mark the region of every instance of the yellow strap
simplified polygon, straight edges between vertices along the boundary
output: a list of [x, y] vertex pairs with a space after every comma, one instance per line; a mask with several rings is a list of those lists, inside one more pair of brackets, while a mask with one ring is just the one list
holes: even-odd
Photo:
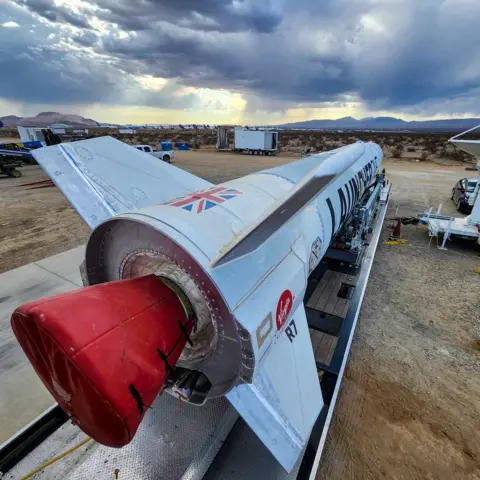
[[93, 438], [89, 437], [84, 440], [75, 446], [64, 452], [56, 457], [55, 457], [29, 473], [25, 476], [19, 480], [26, 480], [32, 477], [37, 473], [61, 459], [68, 455], [79, 448], [84, 445]]

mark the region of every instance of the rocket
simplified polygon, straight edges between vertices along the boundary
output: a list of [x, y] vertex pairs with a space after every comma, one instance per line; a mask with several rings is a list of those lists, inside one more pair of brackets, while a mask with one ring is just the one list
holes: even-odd
[[21, 306], [12, 314], [12, 327], [21, 345], [43, 383], [75, 423], [105, 446], [120, 447], [132, 440], [142, 419], [157, 394], [166, 392], [200, 407], [211, 398], [225, 396], [287, 471], [291, 471], [303, 451], [323, 404], [303, 301], [309, 275], [320, 262], [332, 240], [374, 181], [383, 156], [380, 147], [373, 143], [357, 143], [217, 185], [213, 185], [170, 164], [164, 163], [112, 138], [105, 137], [38, 149], [32, 154], [92, 229], [81, 270], [85, 288]]

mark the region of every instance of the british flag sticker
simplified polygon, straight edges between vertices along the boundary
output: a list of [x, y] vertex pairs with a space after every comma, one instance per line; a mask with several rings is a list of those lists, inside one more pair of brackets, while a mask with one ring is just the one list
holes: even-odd
[[180, 208], [197, 214], [201, 213], [218, 205], [234, 198], [242, 194], [239, 190], [223, 187], [215, 187], [213, 188], [193, 193], [167, 203], [167, 205]]

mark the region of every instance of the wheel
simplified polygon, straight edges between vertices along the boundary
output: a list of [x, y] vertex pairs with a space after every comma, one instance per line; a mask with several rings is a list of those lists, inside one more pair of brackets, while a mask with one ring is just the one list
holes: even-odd
[[463, 208], [462, 210], [462, 206], [460, 200], [460, 198], [457, 203], [456, 201], [456, 208], [458, 212], [462, 212]]
[[170, 158], [170, 156], [168, 155], [164, 155], [162, 159], [164, 161], [168, 163], [171, 163]]
[[14, 178], [18, 178], [22, 176], [22, 174], [19, 170], [15, 169], [12, 169], [8, 174], [9, 176]]
[[454, 197], [455, 189], [452, 189], [451, 201], [452, 200], [454, 200]]
[[249, 150], [248, 149], [248, 154], [251, 155], [253, 155], [253, 151]]
[[258, 155], [258, 151], [256, 149], [254, 152], [254, 155]]

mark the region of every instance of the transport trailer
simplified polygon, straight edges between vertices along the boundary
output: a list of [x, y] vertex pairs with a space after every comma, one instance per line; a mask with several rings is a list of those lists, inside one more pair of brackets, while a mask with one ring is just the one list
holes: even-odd
[[269, 130], [255, 130], [239, 126], [223, 125], [217, 126], [217, 141], [216, 148], [220, 151], [232, 151], [242, 153], [246, 153], [250, 155], [276, 155], [278, 152], [278, 132]]
[[251, 155], [273, 155], [277, 153], [278, 149], [278, 132], [273, 131], [251, 130], [240, 127], [235, 127], [234, 133], [235, 137], [235, 141], [234, 150], [238, 152], [246, 152]]
[[[362, 245], [356, 249], [355, 255], [344, 258], [338, 251], [326, 255], [310, 275], [304, 302], [321, 390], [324, 402], [302, 455], [291, 472], [287, 473], [225, 397], [213, 399], [201, 407], [182, 402], [169, 395], [159, 396], [148, 410], [134, 440], [128, 445], [120, 449], [109, 448], [91, 441], [74, 452], [40, 471], [35, 478], [42, 479], [60, 478], [71, 479], [100, 478], [157, 479], [237, 479], [254, 478], [277, 479], [314, 479], [317, 473], [348, 357], [354, 333], [391, 193], [391, 184], [381, 176], [369, 197], [364, 199], [351, 219], [358, 226], [359, 216], [366, 221], [361, 229], [342, 229], [329, 247], [341, 249], [348, 245], [358, 245], [358, 236], [363, 237]], [[87, 438], [82, 431], [68, 421], [68, 417], [59, 406], [54, 406], [1, 446], [0, 471], [7, 478], [21, 478], [58, 455], [77, 445]], [[297, 334], [295, 322], [291, 322], [285, 332], [293, 340]], [[317, 254], [313, 245], [312, 255]], [[354, 233], [348, 238], [347, 231]]]

